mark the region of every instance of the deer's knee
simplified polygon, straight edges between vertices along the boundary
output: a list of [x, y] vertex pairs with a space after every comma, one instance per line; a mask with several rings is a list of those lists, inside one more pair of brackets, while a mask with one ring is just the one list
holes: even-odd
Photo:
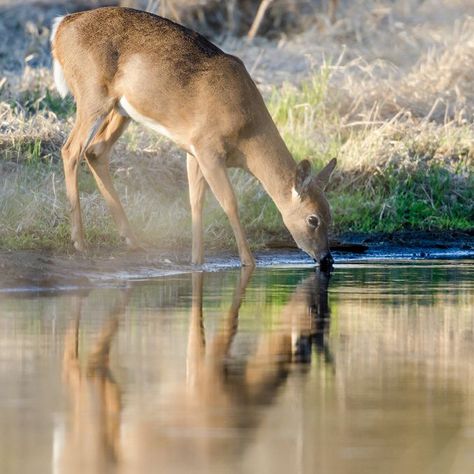
[[68, 170], [72, 170], [76, 169], [79, 163], [80, 159], [80, 154], [69, 144], [65, 144], [61, 150], [61, 154], [65, 168]]
[[66, 143], [61, 149], [61, 156], [64, 161], [69, 161], [71, 154], [70, 144]]

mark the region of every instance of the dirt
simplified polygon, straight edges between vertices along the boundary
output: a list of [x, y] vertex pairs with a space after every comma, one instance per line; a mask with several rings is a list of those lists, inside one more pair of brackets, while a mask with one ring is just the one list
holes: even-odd
[[38, 251], [6, 251], [0, 252], [0, 288], [13, 291], [30, 290], [51, 290], [105, 284], [133, 279], [142, 279], [190, 271], [192, 267], [181, 262], [179, 257], [175, 254], [156, 251], [139, 252], [105, 251], [84, 255], [59, 255], [49, 251]]
[[[87, 287], [124, 285], [128, 282], [166, 276], [199, 270], [213, 271], [240, 266], [236, 255], [226, 252], [208, 254], [205, 265], [198, 267], [189, 264], [189, 250], [165, 251], [154, 249], [138, 252], [128, 252], [115, 249], [109, 249], [83, 255], [58, 255], [51, 251], [0, 251], [0, 291], [21, 292], [55, 291]], [[336, 265], [347, 263], [359, 263], [380, 261], [385, 263], [393, 261], [427, 259], [474, 259], [474, 232], [453, 232], [435, 233], [405, 232], [391, 235], [383, 234], [345, 234], [340, 241], [333, 241], [331, 246]], [[258, 266], [304, 265], [314, 265], [311, 259], [292, 245], [286, 247], [270, 248], [257, 252], [256, 257]]]

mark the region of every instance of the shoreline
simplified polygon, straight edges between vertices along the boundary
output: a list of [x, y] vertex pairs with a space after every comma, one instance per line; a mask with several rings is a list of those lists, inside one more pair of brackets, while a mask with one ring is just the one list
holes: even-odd
[[[194, 271], [214, 272], [238, 268], [240, 264], [237, 254], [229, 251], [218, 251], [208, 252], [205, 265], [195, 267], [189, 263], [190, 254], [188, 250], [171, 250], [149, 249], [138, 252], [128, 252], [116, 248], [96, 251], [83, 255], [68, 255], [46, 250], [0, 251], [0, 293], [10, 293], [72, 291], [102, 286], [120, 286], [135, 282], [156, 278], [190, 273]], [[391, 236], [391, 237], [374, 234], [346, 234], [343, 241], [334, 242], [331, 246], [335, 262], [335, 272], [340, 264], [395, 264], [418, 261], [422, 262], [448, 260], [474, 260], [474, 236], [467, 233], [445, 233], [441, 239], [439, 233], [436, 239], [429, 233], [415, 233], [411, 232]], [[262, 268], [296, 266], [317, 268], [310, 258], [300, 250], [288, 246], [264, 249], [255, 252], [257, 268]]]

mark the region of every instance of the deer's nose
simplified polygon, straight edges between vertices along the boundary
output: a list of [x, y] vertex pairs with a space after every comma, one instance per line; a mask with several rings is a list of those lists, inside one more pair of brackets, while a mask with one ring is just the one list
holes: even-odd
[[320, 268], [322, 271], [326, 271], [331, 270], [333, 266], [334, 260], [331, 254], [328, 252], [324, 257], [320, 259], [319, 264], [320, 264]]

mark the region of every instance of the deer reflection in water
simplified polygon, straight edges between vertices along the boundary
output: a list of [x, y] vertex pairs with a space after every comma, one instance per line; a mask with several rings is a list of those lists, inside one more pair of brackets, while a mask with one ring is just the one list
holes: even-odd
[[72, 303], [73, 319], [65, 335], [63, 366], [63, 379], [68, 390], [72, 406], [69, 430], [65, 433], [64, 448], [60, 456], [60, 472], [89, 474], [113, 472], [118, 461], [120, 436], [120, 418], [122, 406], [120, 390], [109, 368], [109, 356], [112, 340], [117, 331], [120, 317], [127, 306], [129, 295], [121, 294], [110, 314], [87, 358], [85, 370], [81, 367], [79, 349], [79, 330], [84, 296], [74, 296]]
[[224, 467], [245, 449], [250, 433], [258, 427], [265, 407], [270, 406], [290, 373], [302, 364], [309, 365], [313, 346], [328, 364], [332, 361], [325, 337], [329, 324], [328, 287], [329, 276], [320, 272], [313, 273], [299, 284], [286, 304], [280, 311], [277, 329], [265, 332], [259, 337], [254, 353], [242, 362], [229, 354], [238, 329], [239, 313], [245, 291], [253, 271], [243, 267], [229, 308], [213, 337], [206, 340], [203, 315], [203, 273], [192, 273], [192, 302], [188, 334], [186, 361], [186, 383], [178, 386], [173, 394], [172, 407], [159, 413], [140, 406], [141, 413], [132, 420], [127, 420], [126, 429], [120, 434], [121, 403], [120, 390], [109, 369], [109, 352], [120, 318], [126, 307], [128, 296], [117, 303], [88, 358], [85, 376], [80, 369], [77, 344], [81, 306], [80, 299], [75, 308], [77, 315], [66, 337], [64, 361], [64, 380], [69, 388], [74, 408], [71, 417], [71, 429], [65, 437], [62, 458], [63, 472], [148, 472], [162, 468], [169, 472], [209, 472]]

